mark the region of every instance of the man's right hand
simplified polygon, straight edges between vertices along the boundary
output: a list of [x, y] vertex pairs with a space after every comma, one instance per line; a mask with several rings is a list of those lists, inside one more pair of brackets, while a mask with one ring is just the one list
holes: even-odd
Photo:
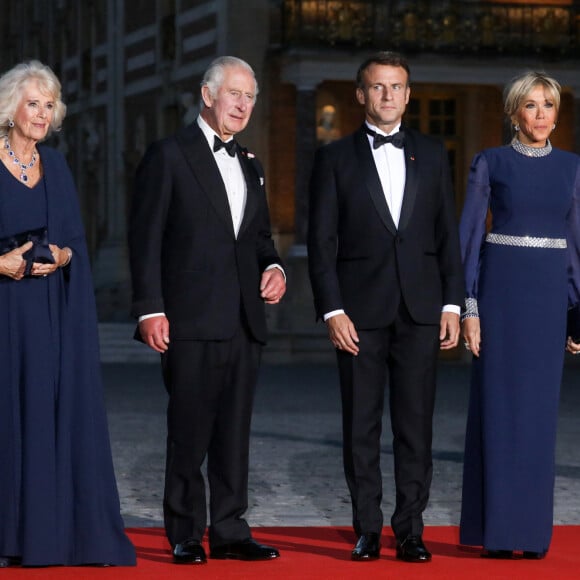
[[341, 313], [327, 319], [326, 323], [330, 339], [335, 348], [348, 352], [356, 356], [360, 350], [358, 345], [359, 339], [353, 323], [346, 314]]
[[144, 319], [139, 324], [139, 330], [142, 338], [147, 345], [154, 350], [160, 353], [167, 352], [169, 340], [169, 322], [166, 316], [162, 316], [162, 315]]

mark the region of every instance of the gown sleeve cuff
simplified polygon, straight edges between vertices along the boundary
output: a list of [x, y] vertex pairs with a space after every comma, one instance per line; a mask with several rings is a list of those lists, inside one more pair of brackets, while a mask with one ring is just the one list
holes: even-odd
[[476, 298], [465, 298], [465, 307], [461, 315], [461, 321], [462, 321], [468, 318], [479, 318], [478, 303]]

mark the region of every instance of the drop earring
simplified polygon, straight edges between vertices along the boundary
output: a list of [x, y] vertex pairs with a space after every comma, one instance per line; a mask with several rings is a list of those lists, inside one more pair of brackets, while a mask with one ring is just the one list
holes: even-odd
[[8, 123], [8, 126], [11, 128], [15, 127], [14, 126], [14, 122], [11, 118]]

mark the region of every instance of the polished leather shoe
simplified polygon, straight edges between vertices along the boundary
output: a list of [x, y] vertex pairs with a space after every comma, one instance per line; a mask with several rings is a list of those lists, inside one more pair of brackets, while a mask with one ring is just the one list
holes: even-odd
[[396, 558], [411, 563], [423, 563], [431, 561], [432, 555], [426, 548], [422, 540], [421, 536], [410, 535], [402, 541], [397, 541], [396, 550]]
[[179, 564], [205, 564], [207, 561], [205, 551], [203, 547], [198, 540], [188, 539], [181, 543], [176, 544], [173, 550], [173, 562]]
[[367, 561], [379, 559], [381, 545], [380, 544], [380, 534], [376, 533], [368, 533], [364, 534], [361, 534], [351, 554], [351, 559], [355, 561]]
[[482, 558], [493, 559], [511, 559], [513, 556], [513, 552], [510, 550], [490, 550], [484, 549], [481, 555]]
[[538, 560], [543, 559], [546, 557], [547, 551], [539, 552], [527, 551], [523, 551], [523, 558], [526, 559]]
[[2, 568], [14, 566], [19, 566], [21, 563], [21, 558], [17, 557], [8, 557], [0, 556], [0, 568]]
[[222, 545], [210, 549], [210, 557], [214, 559], [230, 559], [250, 561], [269, 560], [280, 557], [279, 551], [274, 548], [259, 544], [254, 539], [249, 539], [244, 541]]

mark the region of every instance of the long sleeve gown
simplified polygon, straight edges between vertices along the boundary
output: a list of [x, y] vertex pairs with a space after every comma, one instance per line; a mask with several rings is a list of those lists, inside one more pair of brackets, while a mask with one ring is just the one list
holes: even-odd
[[69, 265], [46, 277], [26, 277], [19, 281], [0, 276], [0, 497], [0, 557], [16, 559], [26, 566], [101, 564], [135, 565], [135, 552], [124, 531], [111, 456], [100, 373], [96, 311], [89, 263], [76, 192], [69, 169], [63, 157], [53, 149], [40, 146], [39, 150], [44, 172], [42, 179], [31, 189], [21, 183], [0, 162], [0, 239], [41, 227], [48, 227], [48, 242], [71, 248], [74, 255]]
[[[475, 157], [471, 168], [466, 201], [460, 225], [461, 244], [466, 276], [466, 296], [478, 302], [482, 339], [480, 356], [473, 359], [471, 386], [466, 437], [460, 539], [461, 544], [482, 546], [491, 550], [519, 550], [543, 552], [549, 548], [552, 531], [557, 416], [565, 347], [567, 308], [580, 300], [580, 156], [555, 149], [543, 157], [529, 157], [508, 146], [485, 150]], [[491, 231], [497, 243], [486, 242], [486, 217], [489, 207], [492, 215]]]

